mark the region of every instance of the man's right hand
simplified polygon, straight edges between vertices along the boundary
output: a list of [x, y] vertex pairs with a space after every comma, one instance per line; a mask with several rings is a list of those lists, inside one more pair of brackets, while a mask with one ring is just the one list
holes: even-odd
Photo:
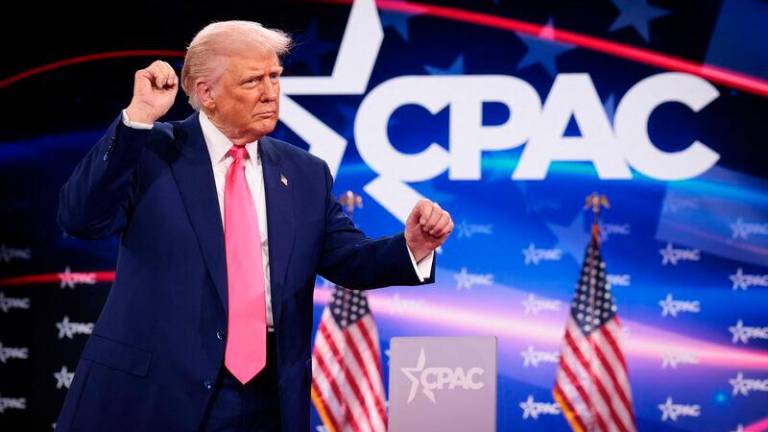
[[179, 86], [177, 75], [171, 66], [166, 62], [157, 60], [148, 67], [135, 73], [133, 97], [126, 111], [129, 121], [151, 124], [164, 115], [173, 105]]

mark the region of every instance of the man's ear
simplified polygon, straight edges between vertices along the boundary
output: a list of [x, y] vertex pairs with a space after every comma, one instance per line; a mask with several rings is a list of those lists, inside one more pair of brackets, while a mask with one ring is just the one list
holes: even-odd
[[207, 82], [200, 79], [195, 82], [195, 91], [201, 108], [208, 112], [212, 111], [216, 108], [214, 91], [211, 85]]

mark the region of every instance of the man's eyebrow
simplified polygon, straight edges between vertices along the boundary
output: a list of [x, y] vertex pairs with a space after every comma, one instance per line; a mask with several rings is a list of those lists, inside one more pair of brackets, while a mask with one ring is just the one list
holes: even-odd
[[285, 69], [281, 66], [276, 66], [274, 67], [263, 69], [252, 69], [248, 70], [246, 74], [249, 75], [254, 75], [263, 74], [267, 72], [267, 71], [272, 72], [274, 71], [281, 72]]

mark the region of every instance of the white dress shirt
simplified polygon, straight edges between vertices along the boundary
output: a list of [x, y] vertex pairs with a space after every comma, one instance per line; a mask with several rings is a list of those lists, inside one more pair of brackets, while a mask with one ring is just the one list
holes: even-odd
[[[266, 316], [268, 328], [273, 326], [271, 302], [268, 239], [266, 205], [262, 166], [258, 151], [258, 141], [244, 145], [250, 157], [245, 162], [245, 172], [246, 180], [256, 208], [259, 226], [265, 281]], [[234, 145], [219, 129], [214, 126], [204, 113], [200, 111], [199, 120], [211, 162], [223, 227], [224, 219], [224, 196], [226, 173], [233, 160], [227, 153]], [[418, 263], [408, 248], [409, 255], [415, 271], [420, 281], [423, 281], [429, 277], [434, 257], [434, 251]], [[123, 110], [122, 119], [126, 126], [139, 129], [151, 129], [154, 125], [143, 123], [133, 122], [129, 119], [125, 110]]]

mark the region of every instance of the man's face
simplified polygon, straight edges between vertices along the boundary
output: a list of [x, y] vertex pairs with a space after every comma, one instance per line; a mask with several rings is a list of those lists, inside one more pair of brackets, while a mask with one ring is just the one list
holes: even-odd
[[280, 87], [278, 81], [283, 70], [275, 53], [258, 54], [260, 55], [230, 57], [227, 68], [216, 85], [214, 91], [215, 111], [212, 119], [217, 126], [231, 138], [236, 137], [244, 143], [259, 139], [273, 131], [278, 120]]

